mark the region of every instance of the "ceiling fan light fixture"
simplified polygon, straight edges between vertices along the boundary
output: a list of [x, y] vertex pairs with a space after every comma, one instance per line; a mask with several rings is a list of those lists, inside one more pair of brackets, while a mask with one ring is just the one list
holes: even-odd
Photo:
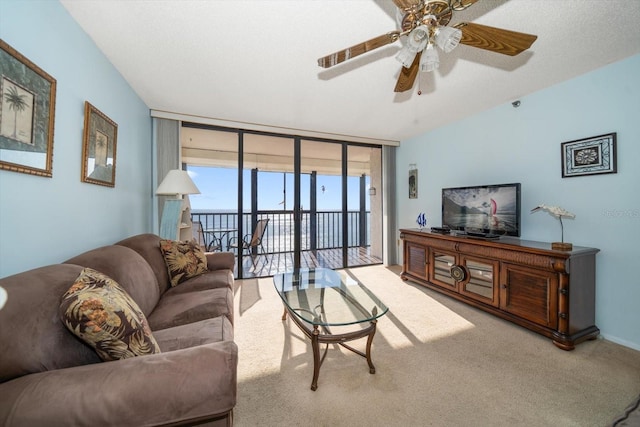
[[435, 41], [438, 47], [447, 53], [451, 52], [459, 43], [462, 37], [462, 31], [456, 28], [446, 26], [436, 28], [435, 35]]
[[439, 67], [439, 56], [437, 51], [432, 43], [428, 43], [420, 59], [420, 71], [427, 72], [431, 72]]

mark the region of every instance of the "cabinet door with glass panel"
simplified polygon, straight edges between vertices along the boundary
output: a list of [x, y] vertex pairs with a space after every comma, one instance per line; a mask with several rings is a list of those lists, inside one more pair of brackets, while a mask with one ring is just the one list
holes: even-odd
[[499, 306], [499, 262], [495, 260], [484, 259], [482, 258], [460, 255], [459, 265], [464, 269], [466, 276], [461, 280], [460, 284], [459, 293], [494, 306]]
[[430, 282], [482, 302], [495, 306], [499, 306], [498, 270], [500, 266], [498, 261], [462, 255], [452, 252], [433, 249], [431, 255]]
[[429, 267], [429, 282], [447, 289], [458, 292], [458, 282], [451, 274], [451, 270], [457, 263], [458, 256], [456, 253], [438, 249], [431, 249], [429, 254], [430, 258]]

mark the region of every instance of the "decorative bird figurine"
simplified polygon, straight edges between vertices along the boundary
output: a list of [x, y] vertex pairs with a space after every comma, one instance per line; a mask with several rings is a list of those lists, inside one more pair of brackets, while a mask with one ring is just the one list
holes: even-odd
[[561, 220], [562, 217], [569, 218], [575, 218], [575, 214], [572, 213], [560, 207], [550, 206], [544, 204], [540, 204], [540, 205], [532, 209], [531, 212], [532, 213], [542, 210], [546, 211], [555, 217]]
[[552, 249], [569, 250], [573, 249], [571, 243], [564, 243], [564, 234], [562, 218], [575, 218], [575, 214], [572, 213], [560, 207], [552, 206], [548, 206], [544, 204], [540, 204], [540, 205], [532, 209], [529, 213], [534, 213], [541, 210], [547, 211], [551, 215], [558, 219], [560, 221], [561, 229], [561, 243], [552, 243]]

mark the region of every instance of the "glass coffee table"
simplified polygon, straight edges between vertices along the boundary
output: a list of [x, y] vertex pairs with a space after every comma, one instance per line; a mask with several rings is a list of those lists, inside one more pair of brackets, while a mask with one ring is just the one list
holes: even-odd
[[[321, 268], [314, 269], [297, 269], [290, 272], [278, 274], [273, 277], [275, 287], [284, 304], [282, 320], [286, 319], [288, 313], [293, 321], [306, 336], [311, 339], [314, 361], [314, 370], [311, 390], [316, 390], [319, 371], [327, 353], [329, 344], [337, 344], [367, 359], [371, 375], [376, 371], [371, 359], [371, 344], [376, 331], [377, 319], [389, 310], [370, 290], [353, 278], [349, 276], [347, 272]], [[367, 337], [366, 352], [361, 352], [344, 343], [357, 339]], [[322, 358], [320, 358], [320, 344], [326, 344]], [[332, 333], [332, 326], [344, 330], [339, 333]]]

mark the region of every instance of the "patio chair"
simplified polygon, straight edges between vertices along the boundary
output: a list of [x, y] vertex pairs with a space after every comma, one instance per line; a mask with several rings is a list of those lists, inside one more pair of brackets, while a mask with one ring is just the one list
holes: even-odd
[[256, 255], [255, 250], [260, 249], [263, 254], [265, 253], [264, 247], [262, 242], [264, 234], [268, 225], [269, 219], [262, 219], [257, 221], [254, 232], [246, 235], [240, 240], [236, 237], [232, 237], [229, 241], [229, 248], [237, 249], [239, 251], [238, 255], [240, 256], [240, 252], [244, 253], [245, 249], [252, 258], [252, 260], [255, 266]]
[[221, 251], [221, 242], [214, 236], [210, 234], [211, 240], [210, 242], [207, 241], [201, 221], [193, 221], [192, 226], [194, 239], [198, 245], [199, 244], [203, 251], [208, 252]]

